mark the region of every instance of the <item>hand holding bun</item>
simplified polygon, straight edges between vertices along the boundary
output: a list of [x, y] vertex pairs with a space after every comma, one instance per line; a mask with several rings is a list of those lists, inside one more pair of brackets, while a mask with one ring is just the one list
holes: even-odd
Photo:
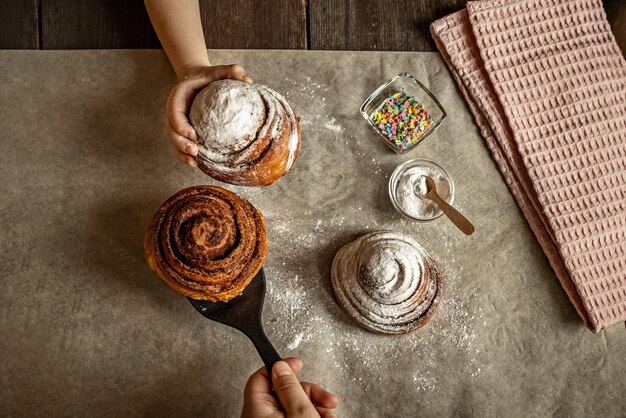
[[166, 112], [167, 116], [166, 125], [172, 150], [179, 161], [192, 166], [197, 167], [195, 156], [197, 155], [196, 134], [188, 119], [188, 115], [193, 98], [205, 87], [215, 81], [222, 79], [232, 79], [252, 83], [252, 80], [241, 66], [236, 65], [221, 65], [213, 66], [209, 65], [191, 66], [181, 69], [182, 73], [177, 84], [172, 90], [167, 101]]
[[297, 157], [300, 145], [300, 126], [297, 118], [283, 96], [263, 85], [246, 83], [234, 80], [220, 80], [210, 84], [197, 95], [191, 107], [190, 121], [196, 133], [198, 150], [196, 160], [199, 167], [208, 175], [222, 182], [238, 185], [255, 186], [264, 186], [273, 183], [291, 168]]
[[267, 252], [267, 237], [262, 214], [250, 203], [241, 199], [235, 194], [219, 187], [207, 186], [197, 186], [182, 190], [171, 197], [162, 205], [153, 218], [145, 238], [145, 254], [149, 265], [153, 271], [179, 293], [195, 299], [213, 301], [227, 301], [241, 294], [263, 265]]

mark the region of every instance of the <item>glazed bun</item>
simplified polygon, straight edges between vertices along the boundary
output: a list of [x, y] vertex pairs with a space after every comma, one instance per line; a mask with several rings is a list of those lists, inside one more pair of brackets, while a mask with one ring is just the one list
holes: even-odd
[[144, 248], [148, 265], [157, 275], [179, 293], [198, 300], [217, 301], [227, 301], [241, 294], [263, 265], [267, 252], [268, 243], [264, 220], [260, 211], [247, 201], [222, 188], [214, 186], [195, 186], [180, 191], [164, 202], [154, 216], [145, 237]]

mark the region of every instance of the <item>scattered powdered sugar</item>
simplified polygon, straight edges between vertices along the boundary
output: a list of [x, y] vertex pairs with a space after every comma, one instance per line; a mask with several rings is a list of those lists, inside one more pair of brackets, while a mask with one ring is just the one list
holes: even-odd
[[342, 133], [344, 132], [344, 128], [340, 125], [339, 125], [334, 117], [331, 117], [324, 125], [325, 128], [336, 133]]
[[[290, 350], [285, 355], [303, 356], [309, 361], [323, 361], [325, 369], [333, 371], [330, 378], [347, 379], [367, 392], [386, 382], [392, 376], [404, 376], [402, 380], [407, 390], [426, 392], [449, 386], [449, 375], [441, 373], [442, 362], [454, 360], [461, 366], [455, 373], [463, 375], [470, 382], [480, 375], [481, 369], [478, 360], [481, 345], [477, 344], [474, 324], [483, 325], [479, 294], [464, 291], [462, 268], [456, 264], [453, 246], [449, 244], [440, 247], [436, 259], [443, 276], [443, 291], [434, 315], [429, 323], [416, 331], [396, 336], [374, 334], [359, 327], [341, 310], [334, 298], [330, 284], [330, 263], [338, 246], [335, 241], [339, 230], [353, 230], [360, 221], [360, 230], [377, 229], [387, 226], [346, 216], [318, 218], [309, 210], [299, 216], [290, 216], [282, 211], [269, 211], [266, 215], [271, 245], [266, 268], [268, 283], [265, 320], [270, 337], [281, 351]], [[401, 220], [396, 226], [416, 224]], [[427, 241], [422, 243], [427, 249], [433, 245]], [[272, 252], [272, 247], [281, 250]]]
[[291, 281], [291, 285], [285, 289], [279, 294], [274, 295], [274, 288], [268, 285], [268, 294], [278, 299], [286, 306], [290, 314], [303, 309], [301, 302], [306, 298], [307, 293], [303, 286], [298, 281], [299, 277], [297, 273]]
[[328, 92], [329, 88], [318, 83], [312, 81], [310, 77], [306, 77], [306, 82], [304, 82], [288, 79], [284, 81], [289, 85], [285, 89], [287, 99], [300, 103], [310, 103], [314, 108], [310, 111], [304, 112], [300, 111], [301, 118], [300, 123], [309, 132], [314, 134], [339, 135], [344, 133], [345, 129], [343, 125], [337, 120], [327, 108], [326, 99], [324, 95]]
[[291, 350], [298, 348], [303, 338], [303, 333], [298, 333], [293, 339], [287, 346], [288, 349]]
[[[242, 195], [261, 207], [266, 220], [270, 245], [265, 267], [267, 282], [264, 322], [268, 335], [281, 354], [303, 357], [310, 368], [324, 367], [327, 378], [323, 384], [333, 387], [334, 382], [349, 382], [363, 392], [379, 391], [381, 387], [399, 378], [407, 393], [434, 391], [450, 387], [450, 372], [442, 373], [442, 364], [452, 361], [459, 365], [454, 371], [455, 377], [462, 376], [465, 382], [473, 382], [481, 371], [479, 360], [482, 344], [477, 340], [474, 330], [475, 324], [483, 325], [480, 296], [463, 279], [463, 270], [455, 261], [454, 245], [441, 235], [420, 235], [415, 223], [400, 217], [391, 207], [386, 190], [387, 180], [394, 166], [390, 157], [370, 153], [365, 147], [355, 146], [354, 129], [347, 129], [342, 123], [342, 117], [326, 105], [329, 88], [309, 79], [287, 80], [281, 89], [292, 103], [297, 103], [302, 107], [294, 109], [301, 118], [304, 138], [318, 137], [331, 140], [326, 144], [343, 144], [350, 153], [349, 158], [357, 162], [351, 175], [371, 177], [375, 181], [359, 183], [361, 198], [348, 198], [331, 203], [327, 200], [303, 199], [297, 202], [309, 204], [296, 211], [285, 211], [282, 202], [264, 201], [263, 190], [245, 189]], [[428, 324], [414, 332], [393, 336], [372, 333], [354, 324], [338, 305], [332, 291], [330, 275], [333, 257], [339, 248], [362, 233], [375, 230], [416, 231], [415, 238], [437, 262], [442, 272], [443, 290], [434, 315]], [[316, 178], [311, 190], [305, 188], [313, 183], [303, 182], [305, 196], [320, 191], [325, 178]], [[312, 155], [329, 156], [313, 146], [306, 150]], [[422, 397], [419, 402], [429, 402], [430, 397]], [[351, 188], [344, 188], [346, 194], [351, 192]], [[332, 152], [342, 150], [337, 145]]]

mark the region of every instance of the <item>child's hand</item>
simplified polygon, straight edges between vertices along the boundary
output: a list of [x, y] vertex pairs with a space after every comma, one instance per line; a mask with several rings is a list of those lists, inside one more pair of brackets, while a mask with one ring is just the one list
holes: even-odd
[[203, 66], [190, 68], [186, 71], [184, 79], [177, 84], [170, 93], [166, 106], [167, 120], [167, 129], [173, 151], [179, 161], [194, 167], [197, 165], [194, 158], [197, 154], [196, 134], [187, 117], [190, 106], [195, 96], [199, 91], [210, 83], [222, 79], [233, 79], [245, 82], [252, 83], [251, 79], [240, 65], [225, 65], [221, 66]]
[[[335, 418], [333, 410], [338, 404], [337, 398], [319, 385], [307, 382], [299, 382], [296, 376], [303, 368], [302, 360], [295, 358], [288, 358], [275, 364], [272, 371], [271, 384], [265, 367], [261, 368], [249, 378], [244, 391], [244, 403], [241, 418]], [[272, 390], [272, 382], [275, 389], [275, 394]]]

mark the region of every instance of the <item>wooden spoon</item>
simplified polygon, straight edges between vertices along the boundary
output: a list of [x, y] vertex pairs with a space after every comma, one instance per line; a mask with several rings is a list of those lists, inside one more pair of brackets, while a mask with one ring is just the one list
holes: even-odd
[[476, 230], [472, 223], [453, 207], [449, 204], [437, 194], [435, 181], [430, 176], [424, 176], [426, 183], [426, 189], [427, 191], [422, 197], [429, 199], [439, 206], [439, 207], [448, 218], [466, 235], [470, 235]]

